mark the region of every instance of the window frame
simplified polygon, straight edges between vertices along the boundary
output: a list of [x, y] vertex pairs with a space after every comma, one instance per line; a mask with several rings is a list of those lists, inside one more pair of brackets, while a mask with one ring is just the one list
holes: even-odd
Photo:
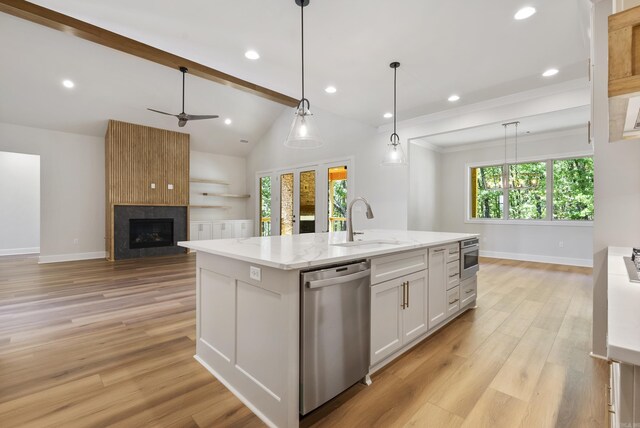
[[[593, 226], [593, 220], [571, 220], [553, 219], [553, 162], [559, 160], [593, 157], [593, 151], [587, 152], [577, 152], [546, 156], [519, 158], [517, 162], [512, 158], [504, 160], [467, 163], [465, 165], [465, 219], [464, 223], [473, 224], [516, 225], [561, 226], [589, 227]], [[475, 218], [471, 217], [471, 198], [472, 194], [471, 183], [471, 172], [472, 168], [488, 167], [501, 165], [503, 169], [503, 174], [509, 171], [509, 165], [528, 163], [532, 163], [536, 162], [546, 162], [546, 219], [515, 219], [509, 218], [509, 193], [508, 189], [503, 188], [503, 217], [498, 219], [484, 218]]]

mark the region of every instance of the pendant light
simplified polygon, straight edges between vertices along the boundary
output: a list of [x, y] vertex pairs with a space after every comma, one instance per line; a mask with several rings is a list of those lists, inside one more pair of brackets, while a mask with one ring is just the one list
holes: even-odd
[[390, 141], [388, 144], [382, 163], [383, 166], [402, 166], [406, 164], [406, 160], [398, 134], [396, 132], [397, 117], [396, 112], [397, 80], [397, 69], [401, 64], [398, 62], [391, 62], [390, 67], [394, 69], [394, 109], [393, 113], [394, 123], [394, 127], [393, 132], [390, 137]]
[[[504, 166], [505, 170], [503, 173], [503, 186], [508, 186], [509, 189], [522, 190], [538, 187], [538, 179], [530, 174], [525, 173], [521, 173], [519, 178], [518, 169], [518, 127], [520, 123], [519, 120], [502, 124], [505, 131], [505, 159]], [[510, 178], [509, 166], [507, 162], [507, 127], [513, 125], [515, 129], [514, 144], [514, 163], [515, 168], [513, 180], [508, 179]]]
[[294, 119], [287, 138], [283, 144], [288, 147], [299, 149], [316, 148], [322, 146], [323, 144], [315, 128], [310, 109], [310, 104], [309, 100], [305, 98], [304, 89], [304, 7], [309, 5], [310, 0], [295, 0], [296, 5], [300, 6], [301, 16], [301, 47], [302, 80], [302, 96], [295, 111]]

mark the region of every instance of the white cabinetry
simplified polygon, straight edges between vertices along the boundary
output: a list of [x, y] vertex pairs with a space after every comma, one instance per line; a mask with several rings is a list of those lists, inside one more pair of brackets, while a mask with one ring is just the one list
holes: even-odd
[[610, 361], [610, 372], [609, 399], [608, 403], [610, 420], [610, 426], [615, 428], [634, 427], [640, 426], [640, 367], [634, 365], [623, 363]]
[[238, 238], [248, 238], [253, 236], [253, 222], [250, 220], [215, 220], [213, 221], [192, 221], [190, 224], [190, 240], [204, 240], [215, 239]]
[[[427, 301], [427, 267], [426, 251], [418, 251], [398, 255], [390, 256], [372, 260], [372, 281], [378, 282], [371, 287], [371, 364], [374, 365], [428, 331]], [[389, 280], [380, 282], [381, 277]]]
[[212, 224], [209, 222], [190, 222], [190, 240], [205, 240], [212, 239]]
[[428, 329], [433, 328], [451, 316], [456, 314], [460, 308], [459, 275], [459, 244], [457, 243], [429, 249], [429, 253], [428, 310], [429, 316]]

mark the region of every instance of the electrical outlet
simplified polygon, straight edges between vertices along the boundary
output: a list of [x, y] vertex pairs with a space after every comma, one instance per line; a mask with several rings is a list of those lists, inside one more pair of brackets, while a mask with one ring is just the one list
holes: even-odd
[[564, 243], [563, 241], [559, 241], [559, 248], [563, 248], [564, 247]]
[[156, 184], [155, 183], [151, 183], [150, 187], [152, 188], [150, 189], [155, 189], [156, 188]]
[[174, 185], [172, 184], [168, 184], [168, 188], [169, 190], [173, 190], [174, 189]]
[[250, 278], [257, 281], [261, 281], [261, 269], [259, 268], [254, 266], [250, 266]]
[[79, 240], [78, 238], [74, 238], [73, 242], [74, 244], [75, 245], [79, 244]]

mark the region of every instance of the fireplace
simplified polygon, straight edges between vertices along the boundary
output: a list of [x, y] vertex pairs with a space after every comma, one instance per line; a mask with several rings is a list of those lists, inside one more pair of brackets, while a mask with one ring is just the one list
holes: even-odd
[[173, 237], [173, 219], [169, 218], [159, 219], [139, 219], [129, 219], [129, 249], [171, 246], [174, 246]]
[[186, 252], [183, 248], [176, 246], [177, 242], [187, 240], [187, 208], [183, 206], [143, 206], [115, 205], [114, 210], [114, 259], [121, 259], [178, 254]]

